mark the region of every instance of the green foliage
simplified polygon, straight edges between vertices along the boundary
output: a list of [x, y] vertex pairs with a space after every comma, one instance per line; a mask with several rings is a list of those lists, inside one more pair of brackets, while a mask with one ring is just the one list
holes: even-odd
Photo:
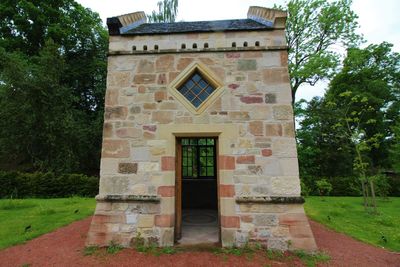
[[97, 251], [98, 253], [99, 247], [97, 246], [87, 246], [85, 247], [83, 252], [84, 256], [87, 256], [95, 254]]
[[38, 173], [4, 172], [0, 171], [0, 184], [3, 184], [0, 188], [0, 198], [18, 198], [37, 197], [48, 198], [76, 196], [83, 196], [92, 197], [98, 194], [98, 185], [99, 181], [98, 177], [87, 176], [80, 174], [68, 174], [58, 175], [50, 172], [46, 173]]
[[[25, 242], [46, 233], [53, 231], [58, 228], [66, 225], [74, 221], [83, 219], [93, 214], [95, 207], [95, 202], [94, 198], [82, 198], [75, 197], [71, 198], [47, 199], [0, 199], [0, 249]], [[80, 212], [74, 212], [78, 210]]]
[[357, 16], [351, 9], [352, 0], [346, 0], [329, 1], [321, 0], [290, 0], [287, 4], [288, 16], [286, 27], [286, 37], [289, 48], [289, 70], [291, 79], [293, 102], [295, 102], [295, 95], [300, 85], [306, 83], [313, 85], [321, 79], [332, 77], [337, 70], [340, 63], [340, 55], [332, 48], [337, 45], [344, 47], [349, 47], [359, 43], [360, 38], [355, 32], [358, 27]]
[[115, 254], [121, 251], [123, 248], [122, 246], [118, 244], [113, 241], [111, 241], [108, 246], [107, 245], [106, 252], [109, 254]]
[[318, 263], [325, 263], [329, 261], [331, 259], [329, 255], [323, 252], [319, 252], [311, 254], [301, 250], [296, 250], [298, 251], [294, 251], [294, 254], [304, 262], [307, 267], [312, 267], [317, 266]]
[[321, 179], [321, 180], [316, 181], [316, 185], [319, 193], [319, 195], [324, 196], [329, 195], [329, 194], [332, 190], [332, 184], [325, 179]]
[[[400, 233], [398, 230], [398, 223], [400, 220], [400, 213], [397, 211], [400, 204], [400, 198], [396, 197], [391, 197], [387, 199], [377, 199], [377, 203], [379, 210], [379, 214], [373, 215], [365, 213], [363, 206], [363, 199], [360, 197], [323, 197], [307, 197], [304, 205], [306, 213], [310, 218], [328, 226], [336, 231], [346, 234], [364, 242], [389, 249], [393, 251], [400, 251]], [[386, 238], [386, 242], [382, 239], [382, 235]]]
[[[308, 181], [309, 177], [328, 177], [333, 186], [333, 194], [346, 191], [340, 183], [336, 183], [337, 177], [359, 177], [364, 181], [369, 176], [379, 173], [385, 169], [390, 169], [395, 163], [390, 158], [390, 151], [396, 151], [396, 127], [390, 127], [395, 124], [400, 115], [400, 96], [399, 92], [400, 84], [400, 55], [391, 51], [393, 45], [386, 43], [378, 45], [370, 45], [364, 49], [354, 48], [349, 49], [342, 71], [334, 77], [324, 97], [313, 99], [309, 102], [301, 101], [296, 104], [295, 108], [300, 127], [297, 131], [297, 137], [301, 178], [314, 192], [314, 190]], [[346, 178], [348, 184], [352, 187], [362, 184], [355, 178], [352, 183]], [[357, 191], [351, 190], [353, 196]]]
[[147, 240], [147, 241], [142, 237], [140, 232], [138, 232], [133, 241], [133, 245], [136, 251], [157, 256], [161, 256], [159, 255], [166, 254], [171, 255], [177, 253], [177, 250], [173, 247], [161, 247], [161, 248], [157, 246], [156, 242], [151, 242], [151, 240]]
[[158, 12], [154, 11], [149, 15], [147, 17], [149, 22], [153, 23], [174, 22], [175, 22], [178, 10], [178, 0], [162, 0], [157, 3], [158, 8]]
[[269, 249], [267, 250], [266, 251], [266, 255], [268, 259], [276, 261], [282, 261], [285, 257], [284, 253], [283, 252], [278, 250], [273, 250]]
[[397, 124], [392, 127], [393, 137], [392, 141], [393, 139], [392, 145], [390, 149], [390, 157], [393, 168], [398, 173], [400, 173], [400, 121], [397, 121]]
[[369, 179], [367, 180], [372, 180], [374, 184], [375, 192], [376, 195], [381, 197], [386, 198], [389, 196], [391, 190], [391, 186], [388, 179], [386, 175], [380, 174], [378, 174], [367, 178]]
[[107, 34], [98, 15], [71, 0], [46, 1], [28, 0], [13, 1], [5, 0], [0, 5], [0, 104], [3, 108], [0, 112], [0, 169], [6, 170], [35, 171], [52, 171], [60, 173], [80, 172], [85, 173], [97, 173], [99, 163], [106, 69]]
[[304, 196], [309, 196], [311, 191], [311, 190], [306, 183], [305, 184], [301, 178], [300, 182], [301, 190], [301, 195]]

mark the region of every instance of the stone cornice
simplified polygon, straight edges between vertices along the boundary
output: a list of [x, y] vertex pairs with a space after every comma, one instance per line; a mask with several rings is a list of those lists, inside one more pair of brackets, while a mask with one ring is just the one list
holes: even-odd
[[281, 204], [300, 204], [304, 203], [304, 198], [300, 196], [239, 196], [241, 197], [236, 197], [235, 201], [239, 204], [254, 203], [262, 203]]
[[108, 194], [106, 195], [97, 195], [96, 198], [97, 201], [114, 202], [150, 202], [159, 203], [161, 199], [160, 198], [159, 196], [155, 195], [122, 195], [112, 194]]

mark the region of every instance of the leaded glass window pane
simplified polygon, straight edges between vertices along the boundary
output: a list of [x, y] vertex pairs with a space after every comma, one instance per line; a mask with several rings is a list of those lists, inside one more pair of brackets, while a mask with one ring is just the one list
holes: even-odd
[[191, 102], [194, 107], [198, 107], [212, 94], [215, 89], [215, 87], [211, 84], [197, 71], [196, 71], [177, 89], [185, 98]]

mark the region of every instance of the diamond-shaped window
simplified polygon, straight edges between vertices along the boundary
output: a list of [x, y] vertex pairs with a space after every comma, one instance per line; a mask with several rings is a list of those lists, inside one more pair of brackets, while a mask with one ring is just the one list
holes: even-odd
[[213, 73], [204, 66], [197, 63], [193, 63], [182, 72], [171, 84], [169, 89], [171, 94], [187, 108], [192, 112], [196, 114], [202, 113], [205, 109], [211, 105], [222, 92], [222, 88], [221, 84]]
[[184, 83], [178, 90], [179, 92], [197, 108], [212, 94], [215, 89], [215, 87], [208, 82], [198, 71], [195, 71]]

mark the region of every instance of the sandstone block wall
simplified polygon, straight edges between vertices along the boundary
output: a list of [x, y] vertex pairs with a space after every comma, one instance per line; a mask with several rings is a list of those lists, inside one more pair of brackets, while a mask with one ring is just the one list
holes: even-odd
[[[295, 198], [300, 196], [300, 187], [290, 88], [287, 65], [287, 53], [283, 29], [274, 31], [184, 34], [127, 37], [115, 36], [110, 38], [110, 55], [108, 59], [107, 89], [105, 107], [100, 187], [97, 207], [86, 243], [106, 245], [113, 240], [125, 246], [130, 246], [138, 235], [161, 246], [173, 245], [175, 216], [175, 136], [217, 136], [219, 140], [218, 179], [220, 210], [221, 241], [223, 246], [240, 246], [248, 242], [261, 242], [269, 247], [283, 250], [293, 248], [316, 249], [315, 243], [301, 204], [276, 203], [271, 197]], [[201, 114], [196, 115], [187, 110], [184, 105], [170, 94], [169, 84], [193, 62], [204, 64], [223, 85], [223, 93]]]

